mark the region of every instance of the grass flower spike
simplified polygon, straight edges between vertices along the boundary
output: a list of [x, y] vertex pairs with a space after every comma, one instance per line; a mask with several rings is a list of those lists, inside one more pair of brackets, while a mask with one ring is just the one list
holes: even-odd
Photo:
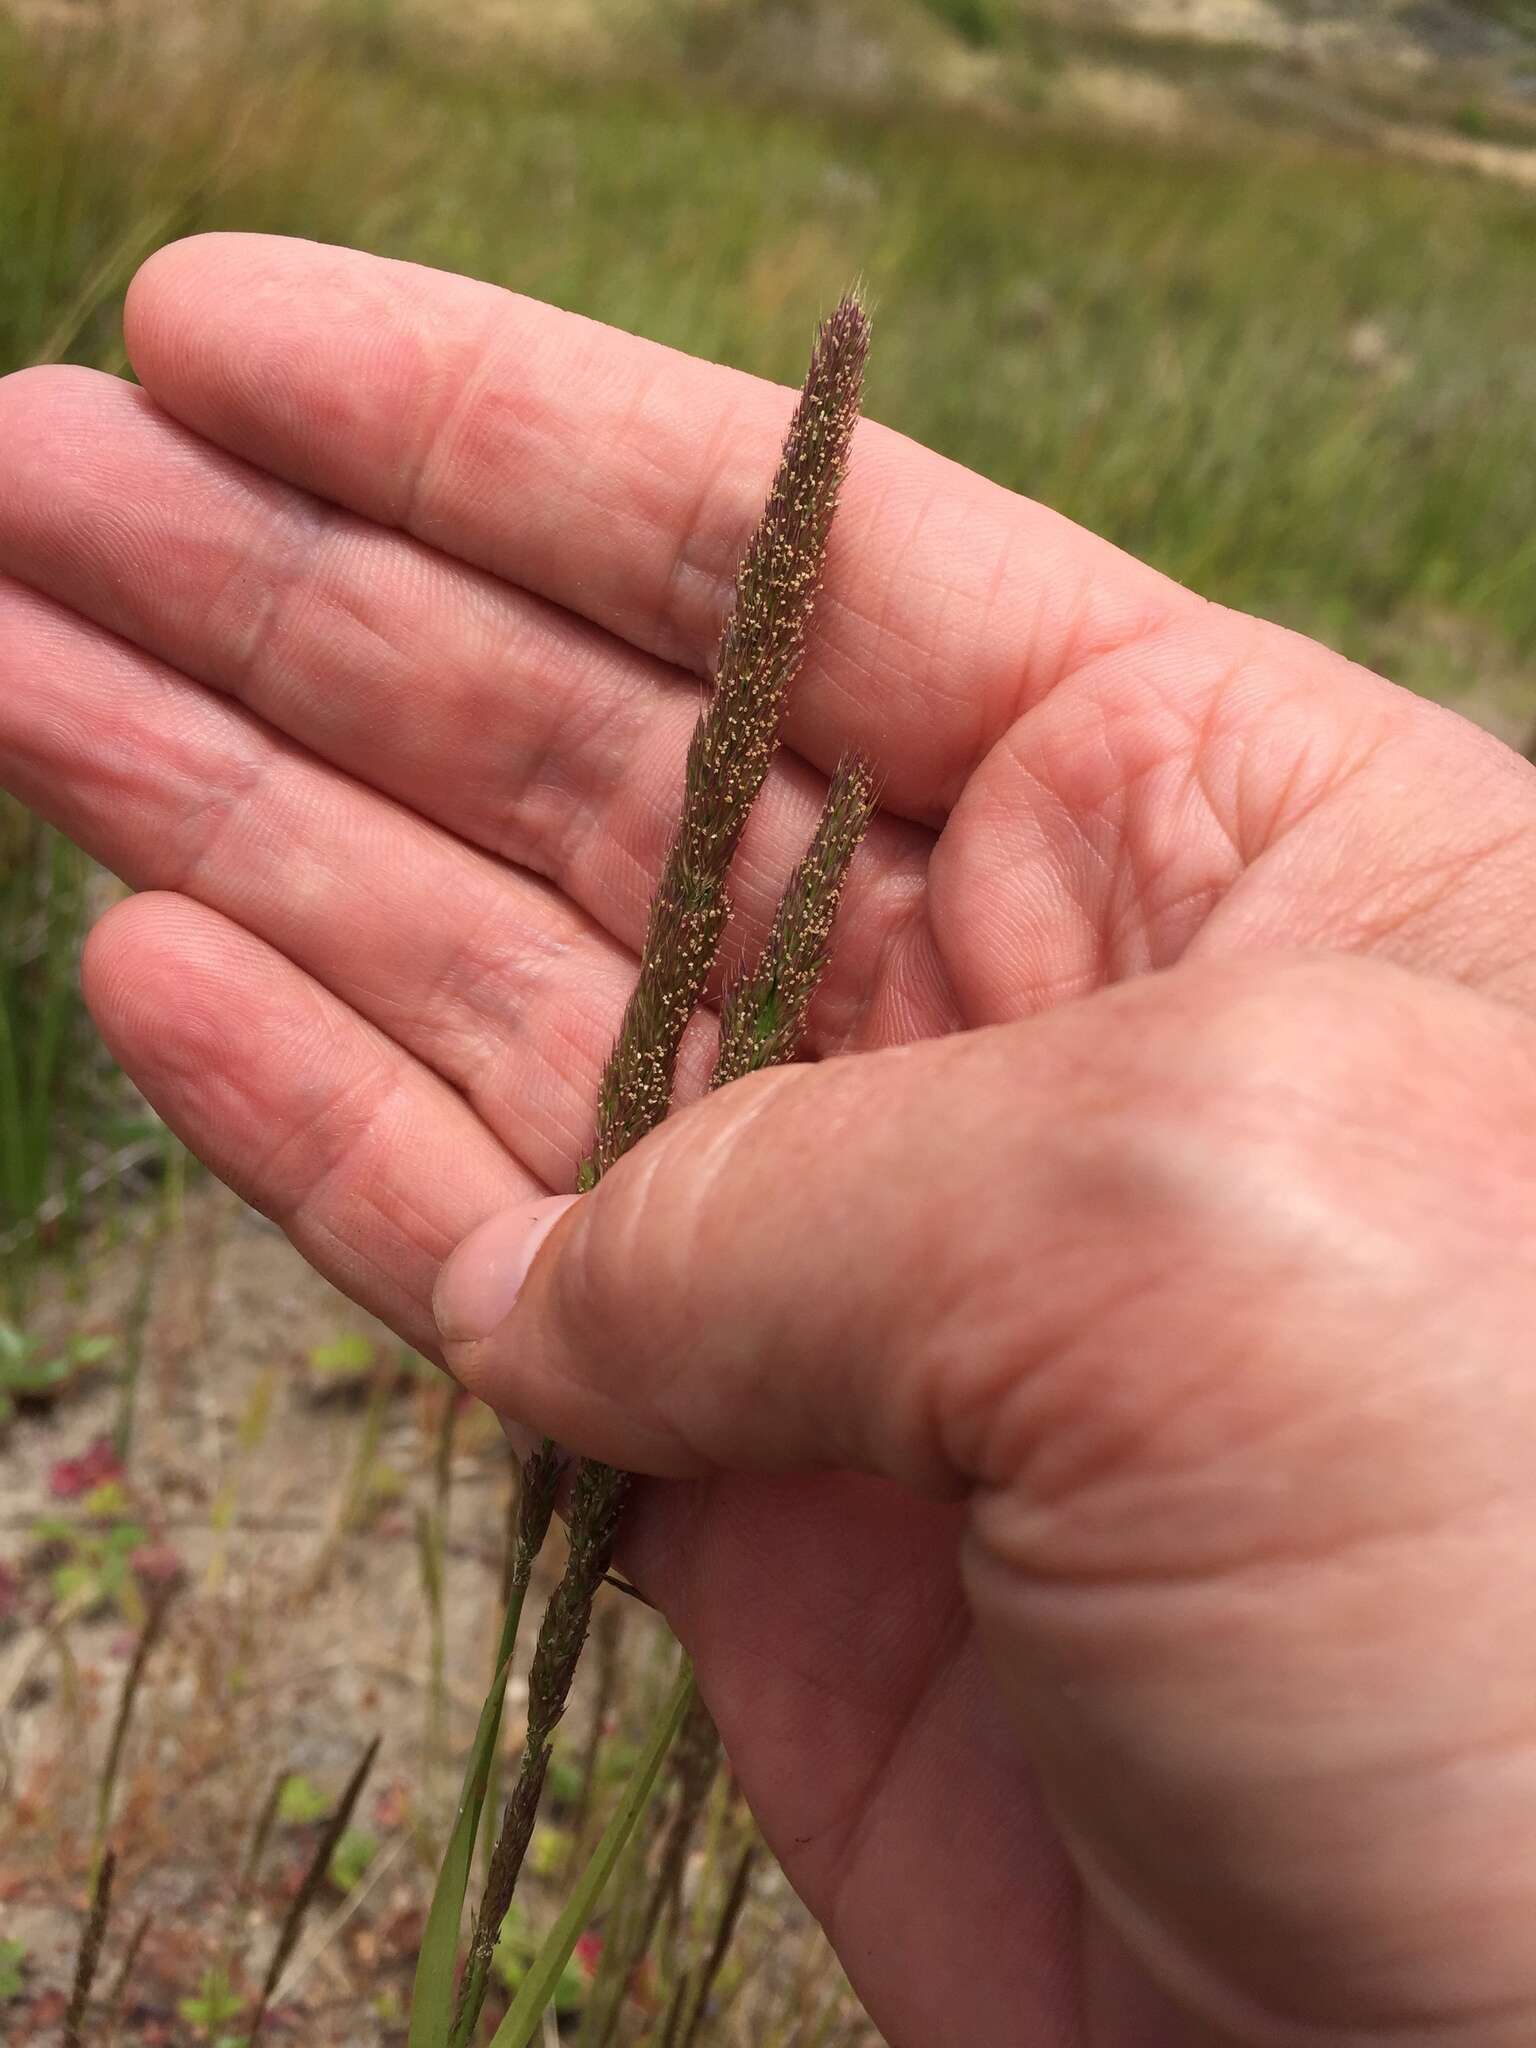
[[[704, 994], [731, 912], [726, 880], [748, 815], [769, 771], [790, 686], [804, 656], [834, 513], [859, 412], [870, 328], [859, 300], [850, 294], [820, 328], [765, 510], [744, 554], [719, 649], [712, 692], [693, 734], [686, 761], [681, 815], [653, 902], [636, 983], [601, 1082], [593, 1148], [577, 1179], [589, 1190], [615, 1162], [663, 1119], [670, 1108], [681, 1039]], [[533, 1832], [556, 1729], [568, 1699], [598, 1588], [609, 1570], [629, 1482], [627, 1474], [588, 1460], [577, 1468], [570, 1500], [568, 1563], [543, 1617], [529, 1677], [528, 1727], [518, 1775], [505, 1807], [447, 2041], [462, 2048], [474, 2037], [497, 1939]], [[792, 1055], [822, 966], [843, 875], [869, 817], [871, 780], [858, 764], [843, 764], [835, 779], [815, 837], [788, 890], [759, 963], [726, 1002], [717, 1083]], [[535, 1454], [525, 1481], [541, 1494], [548, 1446]]]

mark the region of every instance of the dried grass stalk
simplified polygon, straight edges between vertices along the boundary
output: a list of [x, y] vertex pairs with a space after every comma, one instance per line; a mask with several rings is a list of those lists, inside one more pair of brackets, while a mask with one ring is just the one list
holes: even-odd
[[102, 1858], [96, 1872], [89, 1912], [78, 1953], [70, 2001], [63, 2024], [62, 2039], [63, 2048], [82, 2048], [83, 2029], [109, 1915], [116, 1864], [116, 1853], [110, 1850]]
[[255, 2048], [272, 1998], [293, 1953], [305, 1921], [325, 1877], [337, 1845], [346, 1830], [381, 1745], [382, 1738], [376, 1735], [365, 1749], [344, 1790], [338, 1805], [321, 1831], [312, 1859], [289, 1905], [253, 2012], [246, 2048]]

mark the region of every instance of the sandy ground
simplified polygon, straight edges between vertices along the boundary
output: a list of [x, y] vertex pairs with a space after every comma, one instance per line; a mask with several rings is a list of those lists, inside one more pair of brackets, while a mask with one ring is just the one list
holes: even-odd
[[[218, 1187], [197, 1182], [153, 1270], [132, 1443], [118, 1515], [136, 1518], [183, 1582], [135, 1707], [114, 1809], [122, 1857], [103, 1987], [139, 1918], [154, 1915], [129, 1998], [123, 2043], [189, 2043], [201, 2037], [177, 2016], [207, 1970], [232, 1954], [259, 1978], [281, 1914], [314, 1845], [313, 1828], [277, 1828], [249, 1898], [234, 1895], [253, 1820], [278, 1776], [297, 1772], [332, 1799], [373, 1733], [383, 1746], [357, 1817], [380, 1846], [355, 1893], [325, 1892], [307, 1926], [271, 2036], [322, 2048], [397, 2040], [437, 1842], [478, 1712], [500, 1615], [496, 1597], [512, 1469], [499, 1432], [484, 1409], [461, 1404], [452, 1455], [444, 1581], [444, 1677], [437, 1692], [417, 1530], [431, 1504], [444, 1387], [435, 1373], [406, 1380], [389, 1398], [371, 1469], [379, 1499], [358, 1528], [337, 1534], [366, 1414], [362, 1398], [314, 1397], [310, 1349], [346, 1336], [375, 1340], [387, 1360], [399, 1346], [304, 1266], [275, 1230]], [[29, 2001], [0, 2008], [0, 2040], [49, 2041], [78, 1944], [100, 1770], [136, 1634], [116, 1604], [61, 1626], [36, 1523], [48, 1514], [89, 1521], [89, 1500], [58, 1494], [116, 1421], [120, 1390], [106, 1379], [11, 1428], [0, 1454], [0, 1937], [25, 1944]], [[145, 1253], [143, 1212], [88, 1260], [89, 1286], [76, 1299], [57, 1285], [34, 1320], [45, 1334], [132, 1330]], [[756, 1952], [806, 1973], [807, 1999], [824, 2000], [837, 1982], [821, 1941], [775, 1871], [765, 1869], [757, 1894]], [[653, 1686], [665, 1653], [660, 1620], [615, 1592], [623, 1632], [620, 1666], [630, 1696]], [[566, 1724], [564, 1755], [583, 1753], [592, 1709], [579, 1698]], [[509, 1755], [520, 1738], [524, 1686], [515, 1676], [506, 1710]], [[829, 2040], [874, 2042], [848, 2002], [849, 2025]]]

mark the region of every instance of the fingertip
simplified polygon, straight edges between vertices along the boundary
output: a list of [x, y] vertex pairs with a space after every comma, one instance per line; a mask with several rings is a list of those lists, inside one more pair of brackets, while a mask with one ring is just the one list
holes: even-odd
[[183, 238], [155, 249], [141, 264], [126, 289], [122, 318], [125, 348], [131, 363], [142, 379], [145, 363], [166, 310], [183, 298], [188, 277], [204, 264], [218, 243], [230, 238], [214, 231]]
[[167, 892], [150, 891], [120, 899], [99, 916], [87, 934], [81, 954], [80, 972], [82, 989], [89, 1007], [96, 1012], [98, 1000], [107, 997], [118, 983], [129, 960], [143, 955], [142, 941], [151, 940], [165, 908], [177, 900]]
[[444, 1263], [434, 1294], [434, 1314], [445, 1346], [455, 1350], [482, 1345], [510, 1315], [535, 1257], [557, 1224], [580, 1197], [566, 1195], [533, 1199], [491, 1216], [473, 1231]]
[[296, 238], [216, 229], [163, 244], [143, 261], [126, 291], [123, 314], [124, 343], [130, 362], [145, 388], [152, 391], [194, 351], [198, 340], [223, 328], [234, 330], [257, 317], [256, 300], [274, 286], [291, 296], [292, 257], [295, 250], [322, 251], [325, 245]]
[[222, 918], [172, 891], [147, 891], [124, 899], [99, 918], [87, 937], [81, 960], [81, 987], [90, 1013], [114, 1057], [154, 1089], [168, 1073], [201, 1073], [215, 1069], [226, 1056], [242, 1011], [229, 1000], [238, 970], [241, 935]]

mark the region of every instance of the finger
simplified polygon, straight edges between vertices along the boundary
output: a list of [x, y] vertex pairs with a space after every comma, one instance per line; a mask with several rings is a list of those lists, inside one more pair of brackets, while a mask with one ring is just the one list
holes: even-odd
[[460, 1089], [504, 1141], [545, 1184], [565, 1184], [588, 1143], [595, 1084], [633, 980], [633, 960], [545, 886], [475, 852], [399, 805], [325, 768], [241, 710], [25, 589], [0, 578], [0, 755], [9, 787], [136, 887], [187, 893], [251, 930]]
[[[501, 857], [549, 879], [623, 945], [637, 952], [678, 803], [684, 754], [700, 702], [699, 684], [554, 606], [255, 470], [180, 428], [131, 385], [75, 368], [45, 368], [0, 383], [0, 569], [242, 704], [311, 751]], [[905, 915], [930, 842], [925, 832], [887, 818], [877, 824], [855, 877], [838, 965], [817, 1024], [845, 1034], [848, 1014], [864, 1010], [895, 920]], [[801, 762], [785, 762], [757, 805], [736, 878], [745, 944], [752, 945], [809, 833], [826, 784]], [[69, 677], [47, 677], [52, 693], [68, 691]]]
[[108, 913], [91, 934], [83, 962], [84, 991], [97, 1024], [115, 1056], [176, 1133], [222, 1178], [283, 1228], [317, 1269], [429, 1357], [439, 1355], [429, 1305], [431, 1284], [447, 1249], [487, 1214], [539, 1191], [454, 1091], [270, 947], [202, 905], [179, 896], [152, 894], [131, 899]]
[[[1113, 1355], [1112, 1326], [1140, 1372], [1100, 1412], [1084, 1400], [1083, 1426], [1133, 1432], [1137, 1403], [1160, 1405], [1171, 1393], [1147, 1361], [1148, 1286], [1165, 1313], [1222, 1315], [1223, 1258], [1239, 1288], [1323, 1245], [1345, 1266], [1362, 1242], [1330, 1209], [1382, 1210], [1402, 1175], [1358, 1203], [1348, 1177], [1372, 1167], [1372, 1127], [1405, 1124], [1405, 1158], [1427, 1120], [1418, 1095], [1436, 1077], [1435, 1128], [1478, 1105], [1468, 1142], [1504, 1115], [1465, 1083], [1441, 1084], [1445, 1042], [1460, 1029], [1469, 1061], [1510, 1058], [1519, 1016], [1371, 962], [1196, 965], [1123, 985], [1029, 1022], [751, 1079], [668, 1121], [585, 1198], [565, 1198], [463, 1247], [438, 1290], [451, 1358], [475, 1391], [586, 1452], [661, 1475], [828, 1466], [866, 1470], [939, 1494], [1005, 1486], [1031, 1457], [1059, 1458], [1054, 1408], [1076, 1333], [1092, 1327]], [[1181, 1254], [1199, 1251], [1212, 1293], [1183, 1295]], [[1170, 1370], [1190, 1364], [1172, 1342]]]
[[[467, 279], [315, 244], [220, 234], [173, 245], [147, 262], [131, 289], [124, 321], [134, 369], [158, 403], [194, 429], [263, 467], [575, 611], [646, 652], [703, 675], [714, 648], [738, 555], [758, 515], [793, 399], [786, 391]], [[1195, 600], [1104, 542], [873, 425], [860, 432], [832, 550], [815, 654], [790, 717], [791, 742], [825, 771], [850, 744], [874, 760], [895, 808], [936, 824], [968, 771], [1027, 701], [1092, 652], [1121, 642]]]

